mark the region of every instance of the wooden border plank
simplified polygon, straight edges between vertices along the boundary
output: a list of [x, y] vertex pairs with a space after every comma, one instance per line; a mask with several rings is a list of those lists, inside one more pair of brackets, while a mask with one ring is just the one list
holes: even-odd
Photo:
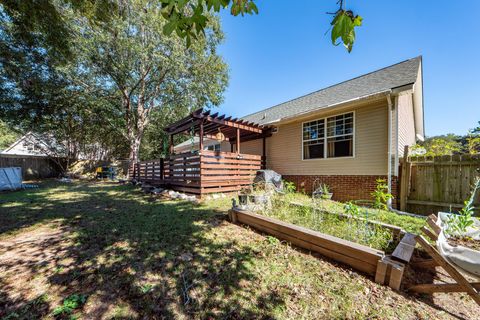
[[432, 229], [436, 235], [439, 235], [441, 231], [441, 229], [436, 223], [437, 217], [434, 215], [429, 215], [427, 219], [427, 223]]
[[374, 266], [376, 272], [376, 267], [379, 259], [383, 258], [385, 252], [365, 246], [315, 231], [288, 223], [275, 219], [236, 209], [239, 222], [249, 225], [253, 225], [268, 229], [286, 237], [298, 239], [320, 248], [324, 251], [331, 252], [332, 256], [340, 255], [347, 258], [343, 260], [349, 260], [348, 264], [355, 268], [357, 266], [349, 264], [353, 262], [349, 258]]
[[[414, 285], [407, 290], [419, 293], [425, 293], [430, 294], [440, 292], [444, 292], [448, 293], [455, 292], [464, 292], [465, 288], [462, 286], [456, 283], [444, 283], [440, 284], [424, 284]], [[473, 282], [475, 283], [471, 283], [471, 284], [475, 289], [480, 290], [480, 282]]]
[[405, 235], [397, 246], [392, 254], [392, 258], [408, 263], [410, 260], [413, 254], [414, 249], [416, 244], [415, 235], [410, 233], [406, 233]]
[[246, 220], [245, 217], [237, 212], [237, 220], [239, 223], [246, 224], [258, 230], [274, 236], [282, 240], [285, 240], [301, 248], [322, 254], [322, 255], [344, 264], [348, 265], [355, 269], [368, 274], [373, 275], [375, 274], [377, 266], [355, 258], [328, 249], [305, 240], [279, 231], [251, 221]]
[[387, 276], [388, 264], [382, 259], [381, 258], [378, 262], [375, 277], [375, 282], [379, 284], [385, 284], [386, 276]]

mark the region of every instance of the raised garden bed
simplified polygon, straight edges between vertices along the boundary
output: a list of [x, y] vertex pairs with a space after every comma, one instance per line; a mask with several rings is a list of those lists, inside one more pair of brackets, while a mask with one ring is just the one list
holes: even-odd
[[229, 212], [231, 221], [235, 223], [245, 224], [258, 230], [274, 236], [280, 239], [285, 240], [299, 247], [319, 253], [325, 256], [350, 266], [355, 269], [371, 275], [375, 275], [377, 269], [378, 261], [385, 257], [385, 252], [333, 236], [315, 231], [276, 219], [246, 211], [234, 208]]
[[271, 207], [257, 212], [257, 213], [310, 229], [316, 231], [350, 241], [389, 253], [392, 253], [400, 239], [400, 235], [405, 232], [400, 227], [372, 220], [367, 210], [360, 210], [356, 216], [353, 216], [338, 212], [331, 212], [319, 207], [293, 202], [287, 202], [281, 199], [276, 199], [273, 203]]
[[[375, 282], [382, 284], [387, 284], [394, 289], [399, 290], [404, 272], [404, 265], [401, 261], [409, 262], [414, 246], [404, 242], [404, 240], [410, 238], [411, 233], [405, 235], [391, 256], [387, 254], [383, 251], [327, 234], [273, 218], [236, 208], [232, 208], [229, 212], [229, 216], [232, 222], [247, 225], [257, 230], [289, 242], [294, 245], [301, 248], [318, 253], [333, 260], [349, 266], [356, 270], [375, 276]], [[404, 233], [402, 230], [399, 235]]]

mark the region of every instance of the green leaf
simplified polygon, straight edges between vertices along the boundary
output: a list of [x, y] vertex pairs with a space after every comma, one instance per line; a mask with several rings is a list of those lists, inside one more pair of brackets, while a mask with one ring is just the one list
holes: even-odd
[[333, 45], [338, 46], [340, 43], [336, 41], [340, 38], [343, 45], [347, 48], [348, 52], [351, 52], [353, 45], [355, 41], [355, 27], [362, 26], [362, 17], [358, 15], [354, 17], [352, 11], [338, 10], [334, 18], [331, 23], [333, 27], [331, 33], [331, 40]]
[[163, 33], [166, 35], [171, 35], [174, 30], [175, 30], [177, 26], [177, 22], [178, 21], [172, 20], [166, 24], [165, 25], [163, 28]]
[[361, 26], [362, 24], [363, 18], [361, 16], [357, 15], [354, 19], [354, 27]]

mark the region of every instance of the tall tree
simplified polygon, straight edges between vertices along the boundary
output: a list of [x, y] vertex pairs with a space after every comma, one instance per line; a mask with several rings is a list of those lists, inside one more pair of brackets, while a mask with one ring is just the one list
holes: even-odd
[[11, 128], [8, 124], [1, 120], [0, 121], [0, 151], [1, 151], [8, 147], [20, 137], [19, 133], [15, 130]]
[[[109, 96], [103, 96], [99, 94], [93, 95], [71, 81], [67, 76], [79, 67], [77, 61], [71, 53], [68, 58], [52, 44], [53, 39], [49, 39], [42, 30], [19, 30], [19, 26], [14, 22], [19, 17], [13, 17], [6, 11], [0, 10], [0, 116], [24, 131], [31, 131], [54, 140], [59, 148], [45, 151], [53, 157], [60, 155], [75, 159], [80, 155], [84, 157], [102, 154], [106, 156], [114, 154], [126, 154], [118, 144], [122, 139], [121, 133], [114, 127], [104, 121], [107, 115], [117, 127], [121, 127], [115, 117], [115, 106], [108, 100]], [[64, 20], [62, 27], [71, 28]]]
[[419, 154], [429, 156], [437, 156], [459, 154], [465, 151], [464, 145], [462, 143], [463, 137], [450, 133], [448, 134], [435, 136], [426, 138], [425, 141], [412, 147], [413, 154]]
[[[169, 153], [169, 136], [163, 129], [165, 126], [183, 118], [186, 114], [177, 110], [170, 108], [165, 111], [160, 109], [153, 111], [150, 116], [151, 118], [150, 122], [145, 131], [140, 150], [140, 159], [143, 160], [156, 159], [167, 156]], [[179, 135], [174, 138], [174, 144], [179, 143], [184, 141], [187, 137]]]
[[480, 153], [480, 122], [479, 120], [478, 125], [478, 126], [470, 130], [468, 136], [467, 140], [468, 146], [468, 150], [470, 154], [476, 154]]
[[118, 114], [122, 116], [125, 122], [124, 135], [129, 144], [130, 150], [129, 158], [134, 161], [138, 160], [141, 140], [148, 125], [153, 111], [184, 113], [194, 108], [217, 105], [222, 101], [222, 94], [227, 84], [227, 66], [216, 52], [216, 48], [223, 38], [218, 19], [212, 17], [204, 37], [198, 39], [190, 47], [186, 47], [181, 39], [164, 35], [162, 31], [166, 21], [162, 15], [162, 7], [158, 1], [132, 0], [125, 3], [110, 14], [109, 20], [105, 22], [95, 22], [75, 14], [73, 10], [65, 9], [73, 28], [72, 46], [79, 63], [75, 70], [69, 69], [67, 73], [72, 82], [82, 87], [89, 92], [107, 95], [117, 100], [120, 107]]
[[[233, 16], [249, 14], [258, 14], [257, 0], [157, 0], [157, 4], [161, 4], [163, 17], [168, 21], [163, 28], [163, 32], [167, 35], [174, 33], [185, 40], [187, 45], [205, 34], [212, 20], [211, 13], [229, 9]], [[62, 17], [54, 3], [57, 0], [45, 0], [41, 1], [31, 0], [3, 0], [3, 9], [8, 12], [21, 33], [27, 36], [33, 31], [43, 32], [46, 36], [48, 45], [53, 47], [63, 54], [69, 55], [69, 42], [68, 29], [64, 25]], [[355, 39], [355, 28], [361, 26], [363, 18], [346, 8], [345, 0], [330, 0], [337, 5], [337, 11], [328, 14], [333, 16], [330, 28], [332, 44], [336, 45], [343, 44], [346, 49], [351, 52]], [[110, 20], [110, 13], [123, 6], [126, 1], [114, 0], [59, 0], [64, 4], [68, 5], [80, 14], [93, 21], [101, 22]], [[301, 4], [296, 4], [295, 9], [301, 9]]]

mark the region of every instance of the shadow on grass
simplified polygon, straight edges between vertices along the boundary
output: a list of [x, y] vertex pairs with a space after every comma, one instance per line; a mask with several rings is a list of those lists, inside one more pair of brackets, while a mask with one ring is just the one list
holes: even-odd
[[[218, 227], [224, 223], [225, 215], [204, 206], [197, 206], [184, 202], [146, 202], [146, 197], [129, 186], [84, 184], [51, 185], [43, 190], [27, 191], [9, 194], [0, 201], [0, 236], [13, 233], [41, 222], [50, 222], [71, 238], [66, 246], [64, 236], [48, 238], [35, 244], [38, 248], [34, 254], [34, 261], [28, 257], [15, 259], [12, 265], [0, 265], [7, 270], [11, 268], [27, 269], [33, 274], [46, 274], [48, 284], [59, 289], [54, 293], [64, 298], [75, 293], [88, 295], [87, 304], [83, 307], [91, 318], [100, 318], [112, 313], [111, 306], [118, 304], [119, 309], [113, 313], [115, 318], [177, 318], [181, 316], [195, 318], [272, 318], [274, 310], [284, 304], [279, 295], [274, 292], [258, 296], [257, 301], [248, 301], [252, 297], [242, 295], [244, 282], [255, 282], [256, 278], [248, 267], [255, 255], [251, 248], [238, 245], [235, 240], [217, 232]], [[43, 296], [30, 300], [17, 295], [13, 299], [7, 283], [1, 283], [0, 294], [0, 317], [23, 318], [40, 318], [50, 312], [51, 306]], [[50, 251], [49, 255], [41, 256], [44, 251]]]

